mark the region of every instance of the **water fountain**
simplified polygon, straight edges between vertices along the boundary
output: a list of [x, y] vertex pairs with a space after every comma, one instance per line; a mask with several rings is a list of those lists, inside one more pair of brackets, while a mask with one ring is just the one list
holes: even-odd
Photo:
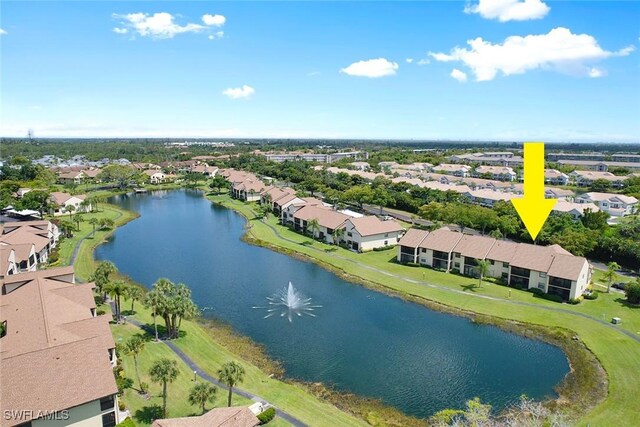
[[264, 318], [268, 318], [280, 314], [280, 317], [287, 317], [291, 323], [294, 315], [300, 316], [304, 315], [316, 317], [313, 311], [321, 306], [311, 304], [311, 298], [307, 298], [299, 291], [295, 289], [290, 281], [288, 285], [273, 295], [267, 298], [269, 305], [268, 307], [253, 307], [258, 308], [266, 309], [268, 313]]

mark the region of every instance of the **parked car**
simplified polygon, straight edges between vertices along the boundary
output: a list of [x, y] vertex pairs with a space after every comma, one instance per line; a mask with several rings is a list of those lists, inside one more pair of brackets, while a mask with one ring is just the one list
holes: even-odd
[[623, 282], [617, 282], [612, 284], [612, 287], [617, 289], [624, 290], [626, 289], [627, 283]]

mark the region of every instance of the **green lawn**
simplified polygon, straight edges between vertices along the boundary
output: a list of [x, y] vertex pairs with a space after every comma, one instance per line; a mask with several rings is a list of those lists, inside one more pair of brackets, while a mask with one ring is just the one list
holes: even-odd
[[[300, 387], [269, 377], [270, 372], [264, 372], [252, 364], [241, 359], [215, 340], [211, 333], [197, 323], [189, 321], [182, 321], [183, 336], [172, 341], [206, 372], [215, 377], [217, 371], [221, 365], [229, 361], [234, 360], [242, 365], [246, 371], [246, 376], [240, 387], [262, 397], [271, 403], [295, 416], [310, 425], [319, 426], [359, 426], [365, 423], [339, 410], [335, 407], [316, 398]], [[153, 322], [150, 312], [142, 307], [136, 306], [136, 313], [133, 317], [152, 326]], [[145, 347], [158, 353], [148, 357], [150, 359], [170, 351], [166, 346], [151, 342]], [[125, 333], [124, 328], [133, 333], [140, 330], [134, 326], [114, 326], [114, 336], [117, 342], [120, 336]], [[181, 403], [179, 412], [172, 412], [171, 416], [178, 416], [186, 413], [188, 409]], [[132, 400], [131, 391], [124, 397], [127, 404]], [[176, 392], [176, 395], [186, 396], [185, 392]], [[241, 404], [241, 400], [234, 397], [234, 402]], [[155, 349], [160, 346], [162, 350]], [[128, 307], [127, 303], [122, 307]]]
[[[213, 200], [235, 209], [250, 219], [250, 237], [276, 246], [291, 253], [303, 254], [347, 276], [363, 279], [369, 283], [400, 294], [436, 302], [481, 314], [549, 327], [564, 327], [575, 333], [596, 356], [606, 371], [609, 379], [609, 393], [606, 399], [581, 418], [579, 425], [615, 426], [626, 425], [637, 416], [638, 409], [637, 392], [640, 388], [639, 362], [640, 358], [640, 344], [612, 327], [571, 313], [580, 313], [607, 320], [614, 316], [622, 317], [623, 321], [619, 327], [636, 334], [640, 332], [640, 308], [627, 306], [619, 293], [601, 294], [597, 300], [584, 302], [576, 306], [556, 303], [537, 298], [533, 294], [493, 284], [485, 284], [480, 288], [475, 287], [477, 280], [427, 269], [404, 266], [391, 262], [396, 252], [388, 251], [358, 254], [333, 246], [322, 244], [277, 225], [272, 215], [268, 220], [285, 237], [296, 243], [277, 238], [271, 229], [256, 219], [250, 205], [234, 200], [225, 195], [209, 197]], [[556, 312], [542, 309], [542, 307], [562, 308], [570, 313]], [[511, 301], [519, 301], [537, 305], [532, 307], [515, 304]], [[473, 295], [489, 296], [497, 299], [478, 298]]]
[[[74, 232], [73, 237], [63, 239], [59, 246], [59, 261], [53, 266], [69, 264], [75, 247], [80, 240], [84, 238], [75, 265], [75, 272], [78, 277], [87, 281], [93, 270], [93, 263], [88, 261], [93, 260], [93, 251], [113, 230], [109, 229], [105, 230], [97, 230], [93, 236], [93, 227], [89, 222], [91, 218], [108, 218], [114, 220], [115, 227], [120, 226], [131, 220], [138, 216], [133, 212], [122, 210], [112, 205], [101, 203], [97, 212], [82, 214], [82, 220], [79, 230]], [[68, 219], [68, 214], [58, 218]]]
[[[301, 387], [271, 378], [268, 372], [263, 372], [254, 365], [245, 361], [217, 342], [208, 330], [194, 322], [184, 321], [181, 329], [187, 333], [174, 342], [205, 371], [216, 378], [218, 368], [225, 362], [234, 360], [245, 367], [247, 374], [241, 388], [256, 393], [278, 407], [292, 414], [310, 425], [331, 427], [336, 425], [347, 426], [365, 426], [365, 422], [312, 395]], [[180, 360], [181, 374], [177, 382], [169, 386], [169, 395], [174, 397], [169, 403], [169, 417], [187, 416], [197, 412], [195, 408], [189, 406], [187, 402], [188, 391], [192, 384], [192, 371]], [[159, 386], [153, 384], [143, 375], [143, 381], [150, 384], [153, 396], [149, 401], [145, 400], [134, 390], [127, 390], [122, 400], [131, 411], [137, 423], [141, 425], [147, 425], [151, 422], [149, 408], [162, 402], [158, 396]], [[95, 268], [96, 262], [93, 256], [93, 251], [111, 231], [97, 232], [95, 238], [87, 239], [82, 243], [75, 265], [76, 276], [87, 279]], [[178, 359], [166, 345], [149, 342], [139, 360], [141, 374], [145, 373], [153, 361], [165, 356]], [[123, 210], [115, 206], [103, 204], [99, 208], [112, 218], [119, 216], [115, 225], [121, 225], [136, 217], [135, 213]], [[143, 331], [128, 323], [127, 325], [113, 325], [112, 329], [116, 343], [123, 342], [132, 335]], [[65, 249], [67, 263], [70, 258], [73, 247], [83, 233], [91, 232], [83, 222], [80, 233], [62, 243]], [[134, 317], [146, 322], [152, 323], [150, 313], [137, 302]], [[129, 378], [134, 379], [133, 361], [131, 357], [123, 356], [125, 372]], [[277, 419], [268, 424], [276, 427], [290, 425], [281, 419]], [[222, 396], [227, 396], [221, 389], [215, 406], [222, 406]], [[234, 404], [250, 403], [234, 395]], [[123, 309], [130, 308], [129, 302], [123, 303]], [[61, 261], [57, 265], [65, 265]]]

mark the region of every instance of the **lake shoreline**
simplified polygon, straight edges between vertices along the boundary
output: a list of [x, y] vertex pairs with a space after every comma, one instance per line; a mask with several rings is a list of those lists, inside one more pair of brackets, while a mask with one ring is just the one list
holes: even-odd
[[[574, 339], [575, 334], [567, 329], [558, 327], [554, 328], [482, 314], [438, 302], [405, 292], [396, 291], [382, 285], [346, 272], [318, 258], [282, 247], [274, 243], [257, 238], [251, 234], [251, 221], [256, 218], [250, 218], [243, 212], [230, 205], [212, 199], [205, 194], [205, 198], [212, 203], [232, 210], [245, 218], [247, 227], [241, 239], [246, 243], [266, 248], [300, 260], [313, 263], [331, 272], [346, 281], [389, 296], [412, 302], [436, 311], [463, 317], [470, 319], [474, 322], [495, 326], [504, 331], [514, 333], [527, 338], [538, 340], [557, 347], [562, 350], [569, 363], [570, 370], [559, 384], [554, 387], [558, 397], [554, 399], [546, 399], [545, 404], [552, 408], [556, 408], [570, 413], [572, 419], [580, 414], [593, 408], [607, 397], [608, 376], [595, 354], [579, 339]], [[327, 398], [334, 404], [344, 404], [343, 394], [351, 393], [329, 392]]]

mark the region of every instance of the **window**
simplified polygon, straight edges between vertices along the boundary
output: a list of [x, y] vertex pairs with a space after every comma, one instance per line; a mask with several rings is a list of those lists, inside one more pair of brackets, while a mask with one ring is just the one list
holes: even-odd
[[509, 268], [509, 263], [505, 262], [501, 263], [503, 264], [503, 268]]
[[110, 413], [103, 414], [102, 417], [102, 423], [103, 427], [113, 427], [116, 425], [116, 421], [115, 412], [108, 412]]
[[388, 238], [389, 234], [387, 232], [385, 235], [385, 238]]
[[426, 253], [426, 248], [421, 248], [421, 253]]
[[348, 237], [352, 237], [352, 233], [350, 232], [348, 232], [347, 235]]
[[494, 260], [489, 260], [490, 265], [494, 265]]
[[385, 247], [386, 246], [388, 245], [388, 241], [386, 239], [384, 242]]
[[546, 278], [547, 276], [548, 275], [544, 272], [540, 272], [539, 275], [540, 278]]
[[454, 252], [453, 255], [454, 257], [459, 258], [461, 254], [456, 252]]
[[539, 283], [538, 286], [539, 289], [544, 290], [545, 286], [545, 284], [543, 283]]
[[457, 263], [454, 263], [455, 268], [459, 268], [460, 267], [460, 263], [459, 262], [455, 262]]
[[102, 411], [109, 409], [113, 409], [115, 405], [114, 401], [114, 397], [114, 395], [107, 396], [100, 399], [100, 406]]

